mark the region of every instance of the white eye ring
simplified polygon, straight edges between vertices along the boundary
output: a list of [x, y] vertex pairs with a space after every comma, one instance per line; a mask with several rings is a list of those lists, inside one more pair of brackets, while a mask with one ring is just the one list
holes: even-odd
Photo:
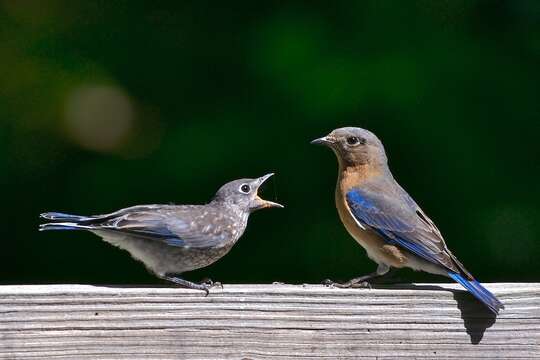
[[247, 184], [242, 184], [239, 189], [240, 192], [246, 194], [247, 194], [251, 191], [251, 187]]

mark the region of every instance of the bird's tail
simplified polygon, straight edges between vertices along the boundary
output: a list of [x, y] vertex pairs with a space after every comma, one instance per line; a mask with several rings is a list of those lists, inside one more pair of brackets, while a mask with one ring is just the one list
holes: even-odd
[[40, 217], [47, 220], [60, 221], [76, 222], [77, 223], [86, 221], [91, 220], [94, 218], [92, 217], [82, 216], [63, 213], [57, 212], [46, 212], [48, 213], [44, 213], [40, 214]]
[[39, 227], [39, 231], [56, 230], [87, 230], [88, 228], [89, 227], [78, 225], [80, 224], [72, 223], [44, 223], [46, 224], [41, 224]]
[[488, 290], [484, 287], [476, 280], [468, 280], [463, 276], [457, 273], [449, 272], [448, 275], [453, 279], [464, 287], [474, 296], [490, 309], [493, 313], [498, 314], [500, 309], [504, 309], [504, 305]]
[[41, 218], [48, 220], [52, 220], [54, 222], [42, 224], [38, 227], [40, 231], [53, 230], [87, 230], [92, 228], [84, 223], [94, 219], [91, 217], [81, 216], [55, 212], [48, 212], [40, 215]]

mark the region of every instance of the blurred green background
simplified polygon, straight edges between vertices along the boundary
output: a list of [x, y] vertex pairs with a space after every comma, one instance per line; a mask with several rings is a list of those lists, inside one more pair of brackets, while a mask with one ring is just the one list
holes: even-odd
[[[265, 2], [243, 1], [9, 1], [0, 1], [0, 175], [2, 197], [0, 283], [66, 283], [151, 284], [161, 282], [125, 253], [84, 232], [37, 232], [39, 213], [52, 210], [84, 214], [103, 213], [140, 203], [206, 203], [221, 184], [236, 178], [260, 176], [273, 170], [278, 176], [263, 190], [264, 197], [285, 203], [286, 209], [255, 212], [243, 237], [227, 256], [208, 268], [185, 274], [194, 282], [207, 276], [225, 283], [256, 282], [319, 282], [326, 278], [345, 279], [372, 271], [376, 266], [346, 232], [339, 220], [333, 202], [337, 163], [331, 151], [310, 145], [309, 141], [341, 126], [360, 126], [374, 131], [384, 142], [395, 177], [437, 223], [452, 251], [482, 281], [540, 281], [539, 163], [540, 69], [540, 1], [271, 1]], [[399, 281], [436, 281], [445, 279], [404, 270], [398, 274]]]

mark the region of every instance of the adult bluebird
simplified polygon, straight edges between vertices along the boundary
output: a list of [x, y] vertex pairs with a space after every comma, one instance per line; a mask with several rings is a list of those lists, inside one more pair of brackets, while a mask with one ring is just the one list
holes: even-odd
[[497, 298], [477, 281], [448, 249], [440, 232], [432, 221], [400, 185], [394, 180], [387, 163], [387, 157], [381, 141], [370, 131], [353, 127], [335, 129], [329, 135], [312, 141], [313, 144], [325, 145], [333, 150], [337, 157], [339, 166], [338, 180], [335, 195], [336, 206], [341, 220], [349, 233], [366, 250], [368, 257], [378, 264], [377, 270], [371, 274], [353, 279], [343, 284], [332, 283], [339, 287], [349, 287], [361, 284], [369, 279], [384, 275], [391, 267], [398, 268], [407, 267], [450, 277], [463, 286], [495, 314], [504, 306]]
[[82, 216], [51, 212], [41, 214], [41, 217], [52, 222], [40, 225], [40, 230], [87, 230], [101, 237], [107, 242], [129, 252], [132, 257], [144, 263], [148, 270], [159, 277], [184, 287], [203, 290], [208, 294], [209, 283], [194, 283], [178, 277], [184, 272], [208, 266], [227, 254], [246, 229], [249, 215], [258, 209], [283, 206], [277, 203], [261, 199], [257, 193], [259, 188], [272, 174], [268, 174], [259, 178], [235, 180], [222, 186], [211, 201], [205, 205], [143, 205], [130, 207], [108, 214], [92, 216]]

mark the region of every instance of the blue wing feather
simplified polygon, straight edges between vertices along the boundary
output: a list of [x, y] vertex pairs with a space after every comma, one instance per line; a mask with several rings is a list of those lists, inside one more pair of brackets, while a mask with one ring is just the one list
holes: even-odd
[[[403, 210], [398, 208], [395, 214], [390, 214], [382, 209], [385, 207], [381, 203], [381, 199], [371, 198], [367, 192], [357, 189], [353, 189], [346, 194], [346, 199], [353, 216], [359, 221], [368, 225], [387, 241], [394, 245], [396, 244], [421, 257], [431, 262], [447, 266], [446, 264], [441, 264], [440, 253], [434, 253], [433, 249], [419, 241], [415, 236], [415, 227], [407, 222], [407, 217]], [[412, 214], [416, 215], [413, 210]]]
[[[474, 296], [487, 306], [490, 310], [497, 314], [500, 308], [504, 308], [503, 304], [490, 292], [470, 276], [470, 280], [460, 273], [462, 266], [459, 262], [454, 263], [454, 257], [446, 248], [440, 234], [428, 218], [427, 224], [419, 219], [417, 213], [419, 209], [415, 202], [405, 192], [402, 199], [393, 202], [382, 195], [359, 189], [353, 187], [346, 195], [346, 200], [353, 216], [360, 222], [368, 226], [390, 244], [397, 245], [430, 262], [446, 268], [448, 275], [463, 286]], [[464, 268], [464, 273], [469, 275]]]
[[165, 239], [165, 241], [168, 245], [177, 247], [181, 247], [185, 246], [185, 242], [182, 239], [178, 238], [169, 238]]
[[438, 263], [437, 259], [423, 247], [417, 243], [412, 242], [395, 235], [391, 232], [387, 230], [376, 230], [382, 237], [390, 243], [394, 245], [398, 245], [419, 256], [429, 261], [434, 263]]

